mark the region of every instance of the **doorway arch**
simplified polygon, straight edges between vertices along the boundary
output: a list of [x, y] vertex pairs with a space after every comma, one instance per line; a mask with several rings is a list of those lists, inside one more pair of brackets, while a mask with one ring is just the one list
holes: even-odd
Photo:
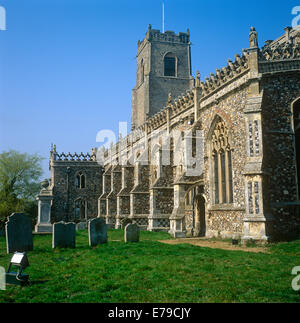
[[195, 203], [194, 207], [195, 227], [194, 231], [194, 235], [200, 237], [205, 237], [206, 235], [206, 201], [202, 194], [197, 194], [199, 195], [196, 195], [194, 203]]
[[187, 232], [189, 232], [189, 235], [196, 237], [206, 237], [206, 223], [207, 217], [206, 215], [207, 211], [206, 204], [206, 200], [204, 194], [204, 185], [195, 185], [197, 186], [190, 187], [187, 191], [185, 197], [185, 211], [186, 217], [185, 221]]

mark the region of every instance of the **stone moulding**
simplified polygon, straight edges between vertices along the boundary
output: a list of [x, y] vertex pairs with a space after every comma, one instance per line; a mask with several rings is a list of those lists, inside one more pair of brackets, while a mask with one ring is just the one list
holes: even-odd
[[230, 205], [222, 205], [224, 206], [218, 205], [213, 205], [215, 206], [208, 207], [208, 211], [238, 211], [245, 212], [245, 207], [237, 207]]
[[296, 60], [282, 60], [269, 62], [259, 62], [259, 69], [260, 73], [267, 74], [281, 72], [296, 71], [300, 70], [300, 58]]

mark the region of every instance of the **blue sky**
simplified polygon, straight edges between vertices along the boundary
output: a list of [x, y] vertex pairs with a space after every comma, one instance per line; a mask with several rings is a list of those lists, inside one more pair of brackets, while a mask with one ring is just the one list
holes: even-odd
[[[136, 71], [135, 58], [138, 40], [143, 40], [149, 23], [156, 29], [162, 29], [162, 0], [116, 0], [112, 1], [90, 0], [0, 0], [0, 6], [5, 7], [7, 16], [7, 31], [0, 31], [0, 151], [14, 149], [23, 152], [38, 153], [44, 157], [45, 177], [49, 176], [47, 167], [51, 143], [56, 143], [59, 152], [86, 152], [97, 146], [96, 135], [102, 129], [118, 130], [118, 121], [131, 121], [131, 91], [135, 84]], [[249, 47], [248, 38], [250, 27], [255, 26], [259, 34], [260, 46], [266, 40], [275, 39], [282, 34], [284, 27], [291, 25], [294, 17], [291, 13], [294, 6], [300, 5], [300, 1], [229, 1], [165, 0], [166, 30], [174, 30], [176, 33], [190, 29], [192, 45], [192, 67], [194, 76], [196, 69], [200, 71], [203, 78], [217, 69], [227, 65], [227, 58], [234, 59], [234, 55]]]

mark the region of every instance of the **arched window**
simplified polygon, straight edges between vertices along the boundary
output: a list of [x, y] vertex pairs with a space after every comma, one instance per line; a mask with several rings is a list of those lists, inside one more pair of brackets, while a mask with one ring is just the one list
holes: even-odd
[[164, 76], [167, 76], [176, 77], [177, 73], [177, 60], [176, 56], [172, 53], [169, 53], [165, 55], [164, 60]]
[[233, 203], [233, 192], [232, 169], [232, 156], [231, 149], [229, 141], [229, 132], [224, 122], [220, 118], [216, 124], [216, 125], [212, 135], [212, 161], [214, 192], [214, 196], [215, 204], [229, 204]]
[[296, 101], [293, 106], [293, 128], [295, 139], [295, 153], [297, 169], [297, 174], [298, 192], [298, 196], [300, 193], [300, 99]]
[[86, 180], [85, 175], [81, 172], [80, 172], [76, 175], [75, 182], [75, 187], [79, 189], [84, 189], [86, 186]]

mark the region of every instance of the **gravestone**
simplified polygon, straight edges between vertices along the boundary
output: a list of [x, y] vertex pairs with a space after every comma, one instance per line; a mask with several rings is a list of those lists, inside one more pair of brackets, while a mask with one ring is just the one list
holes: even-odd
[[125, 228], [125, 232], [124, 237], [125, 243], [130, 242], [139, 242], [140, 233], [140, 229], [138, 225], [136, 224], [128, 224]]
[[99, 218], [95, 218], [97, 219], [90, 220], [88, 224], [89, 241], [89, 245], [92, 246], [96, 246], [99, 244], [103, 244], [107, 243], [107, 225], [104, 219]]
[[81, 222], [77, 224], [76, 227], [77, 230], [86, 230], [87, 228], [87, 222]]
[[76, 242], [76, 224], [74, 223], [70, 223], [61, 222], [57, 223], [54, 223], [53, 225], [52, 244], [52, 248], [75, 248]]
[[125, 228], [128, 224], [132, 224], [132, 220], [127, 218], [126, 218], [122, 220], [121, 223], [121, 228], [124, 229], [125, 229]]
[[7, 253], [22, 252], [33, 251], [33, 244], [32, 225], [31, 221], [29, 217], [22, 213], [14, 213], [10, 216], [9, 216], [5, 226], [6, 235]]
[[6, 273], [5, 268], [4, 268], [0, 266], [0, 290], [5, 290], [6, 288]]

